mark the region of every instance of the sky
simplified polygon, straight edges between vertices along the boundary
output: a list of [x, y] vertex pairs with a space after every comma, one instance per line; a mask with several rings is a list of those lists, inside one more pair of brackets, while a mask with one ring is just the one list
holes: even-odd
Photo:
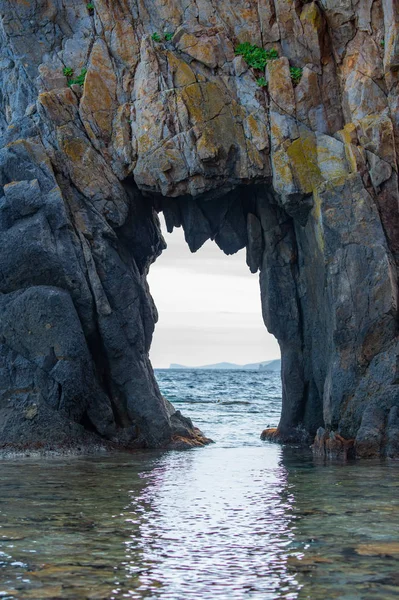
[[154, 368], [167, 368], [172, 363], [194, 366], [224, 362], [243, 364], [280, 358], [279, 347], [274, 337], [267, 332], [262, 317], [258, 274], [251, 274], [245, 262], [245, 249], [232, 256], [226, 256], [214, 242], [208, 241], [195, 254], [191, 253], [185, 241], [182, 228], [175, 229], [171, 235], [167, 233], [161, 216], [164, 237], [168, 247], [151, 267], [148, 279], [151, 292], [159, 313], [159, 320], [156, 326], [150, 355]]

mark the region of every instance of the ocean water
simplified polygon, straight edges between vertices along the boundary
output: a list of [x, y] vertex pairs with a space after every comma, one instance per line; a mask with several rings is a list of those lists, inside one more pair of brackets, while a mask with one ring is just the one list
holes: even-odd
[[123, 598], [179, 600], [248, 599], [369, 600], [399, 598], [399, 464], [395, 462], [322, 463], [314, 461], [309, 451], [293, 447], [283, 447], [259, 440], [261, 428], [277, 424], [282, 392], [278, 376], [260, 372], [157, 371], [157, 377], [164, 394], [216, 441], [209, 447], [182, 452], [140, 452], [108, 456], [10, 460], [0, 462], [0, 599], [114, 600]]
[[179, 370], [157, 369], [156, 376], [162, 392], [184, 415], [189, 416], [193, 421], [207, 436], [215, 441], [218, 448], [257, 446], [264, 447], [264, 443], [260, 439], [260, 433], [268, 426], [273, 427], [278, 425], [281, 411], [281, 374], [262, 371], [206, 370], [189, 369]]

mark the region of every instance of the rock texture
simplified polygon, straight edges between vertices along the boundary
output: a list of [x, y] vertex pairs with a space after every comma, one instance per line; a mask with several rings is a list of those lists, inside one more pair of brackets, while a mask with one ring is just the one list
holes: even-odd
[[[106, 440], [125, 447], [204, 444], [201, 434], [161, 396], [147, 358], [157, 314], [145, 279], [151, 264], [165, 247], [156, 214], [163, 210], [169, 230], [183, 225], [188, 246], [194, 252], [210, 237], [229, 255], [246, 246], [250, 271], [259, 271], [264, 321], [278, 339], [282, 350], [283, 408], [277, 435], [281, 440], [312, 439], [319, 428], [314, 450], [325, 455], [350, 446], [360, 456], [399, 455], [399, 416], [397, 322], [398, 283], [399, 17], [396, 0], [345, 1], [259, 0], [238, 1], [186, 0], [94, 0], [94, 11], [81, 0], [38, 0], [34, 2], [0, 0], [1, 17], [0, 98], [0, 232], [2, 256], [0, 277], [0, 443], [4, 446], [83, 444]], [[243, 42], [278, 51], [279, 58], [268, 62], [265, 72], [255, 71], [234, 49]], [[303, 70], [293, 84], [291, 67]]]

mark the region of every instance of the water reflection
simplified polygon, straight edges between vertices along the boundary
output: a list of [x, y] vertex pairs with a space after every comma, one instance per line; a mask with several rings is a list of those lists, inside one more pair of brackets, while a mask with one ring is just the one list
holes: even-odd
[[287, 548], [294, 536], [290, 525], [293, 496], [287, 490], [287, 470], [280, 463], [280, 448], [270, 447], [267, 453], [259, 452], [259, 448], [247, 448], [239, 455], [232, 449], [212, 449], [190, 454], [174, 453], [161, 457], [151, 472], [145, 474], [147, 484], [139, 496], [131, 495], [130, 518], [140, 515], [139, 534], [128, 541], [126, 568], [129, 574], [137, 573], [137, 551], [142, 555], [142, 568], [137, 589], [131, 592], [131, 598], [141, 598], [150, 589], [153, 597], [172, 598], [208, 598], [221, 597], [242, 598], [244, 593], [253, 598], [276, 598], [276, 592], [282, 598], [297, 598], [298, 585], [294, 575], [287, 568]]
[[53, 461], [0, 462], [0, 598], [16, 600], [155, 598], [182, 600], [229, 598], [310, 600], [398, 598], [399, 592], [399, 463], [370, 462], [347, 465], [314, 463], [310, 456], [299, 451], [270, 445], [222, 448], [215, 445], [200, 451], [123, 455], [93, 459], [75, 458]]

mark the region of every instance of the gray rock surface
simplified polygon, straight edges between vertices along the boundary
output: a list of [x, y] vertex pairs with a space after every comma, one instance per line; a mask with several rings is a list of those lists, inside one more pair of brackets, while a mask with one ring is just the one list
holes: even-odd
[[[278, 338], [282, 353], [283, 406], [281, 422], [273, 437], [285, 440], [315, 440], [315, 451], [328, 456], [353, 447], [359, 456], [398, 455], [398, 365], [397, 274], [399, 250], [398, 187], [399, 109], [399, 15], [395, 1], [352, 3], [252, 0], [245, 2], [123, 0], [119, 2], [96, 0], [93, 13], [79, 0], [40, 0], [34, 3], [0, 0], [0, 240], [2, 259], [0, 273], [0, 445], [7, 448], [80, 446], [100, 443], [124, 447], [180, 447], [204, 444], [206, 439], [161, 397], [148, 356], [157, 315], [146, 280], [150, 266], [165, 248], [156, 214], [163, 210], [169, 231], [182, 225], [192, 252], [211, 238], [229, 255], [246, 246], [248, 267], [259, 272], [265, 326]], [[255, 70], [234, 49], [243, 41], [277, 50], [279, 58]]]

